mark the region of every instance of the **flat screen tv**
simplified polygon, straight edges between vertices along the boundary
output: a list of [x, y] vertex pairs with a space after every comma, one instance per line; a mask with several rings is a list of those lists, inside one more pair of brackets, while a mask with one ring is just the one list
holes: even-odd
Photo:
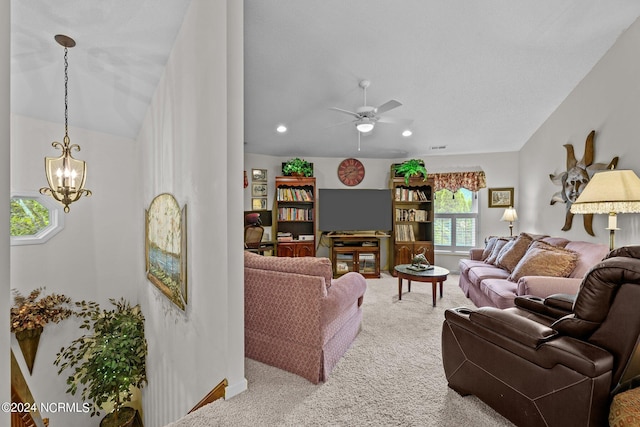
[[319, 230], [325, 232], [389, 231], [392, 229], [392, 202], [390, 189], [319, 189], [318, 200], [318, 212]]

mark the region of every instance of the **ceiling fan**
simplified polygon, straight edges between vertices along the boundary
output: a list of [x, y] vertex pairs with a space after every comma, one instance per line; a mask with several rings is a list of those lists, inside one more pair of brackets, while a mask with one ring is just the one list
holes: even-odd
[[380, 115], [383, 113], [401, 106], [403, 104], [398, 101], [393, 99], [384, 103], [377, 107], [367, 106], [366, 93], [367, 89], [370, 85], [370, 80], [360, 80], [359, 85], [363, 90], [363, 95], [364, 105], [360, 107], [354, 112], [335, 107], [329, 109], [348, 114], [356, 118], [350, 122], [340, 123], [339, 125], [347, 123], [355, 123], [357, 130], [361, 133], [367, 133], [374, 129], [376, 123], [406, 124], [407, 126], [412, 120], [387, 117]]

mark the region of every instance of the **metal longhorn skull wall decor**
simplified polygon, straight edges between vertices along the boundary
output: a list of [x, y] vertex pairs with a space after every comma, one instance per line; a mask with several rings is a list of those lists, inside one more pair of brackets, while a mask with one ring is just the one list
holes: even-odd
[[[550, 202], [551, 206], [558, 202], [565, 203], [566, 211], [565, 221], [562, 231], [567, 231], [571, 229], [574, 214], [570, 212], [571, 205], [575, 202], [595, 172], [606, 169], [614, 169], [617, 165], [618, 157], [614, 157], [609, 164], [601, 163], [593, 163], [594, 159], [594, 142], [595, 130], [592, 130], [587, 137], [585, 144], [585, 148], [583, 157], [579, 162], [575, 156], [574, 149], [572, 144], [567, 144], [563, 145], [567, 152], [566, 171], [558, 174], [550, 174], [550, 178], [553, 183], [561, 186], [561, 190], [555, 193], [552, 197]], [[593, 214], [584, 214], [583, 219], [584, 227], [588, 234], [594, 236], [592, 224]]]

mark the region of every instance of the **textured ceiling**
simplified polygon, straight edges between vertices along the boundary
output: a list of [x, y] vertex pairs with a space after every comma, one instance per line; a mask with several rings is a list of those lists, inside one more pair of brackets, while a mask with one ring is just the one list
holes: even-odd
[[[403, 158], [425, 155], [509, 151], [518, 150], [640, 14], [639, 0], [523, 0], [516, 2], [492, 0], [245, 0], [245, 151], [284, 156], [302, 156]], [[11, 104], [13, 113], [55, 122], [63, 122], [63, 50], [52, 37], [60, 32], [75, 38], [77, 46], [69, 50], [69, 125], [135, 138], [180, 27], [190, 0], [12, 0]], [[332, 106], [352, 111], [363, 105], [363, 94], [357, 83], [363, 79], [371, 80], [366, 103], [375, 107], [393, 98], [404, 104], [383, 116], [412, 119], [412, 137], [401, 137], [402, 126], [378, 123], [372, 133], [362, 138], [359, 152], [356, 128], [349, 122], [351, 116], [328, 109]], [[282, 122], [290, 129], [282, 135], [274, 130]]]

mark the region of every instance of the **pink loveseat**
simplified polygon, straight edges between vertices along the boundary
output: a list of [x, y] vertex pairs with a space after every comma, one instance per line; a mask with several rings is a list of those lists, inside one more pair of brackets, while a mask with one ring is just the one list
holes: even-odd
[[[470, 250], [470, 258], [459, 260], [460, 276], [459, 285], [467, 297], [478, 307], [490, 306], [500, 308], [509, 308], [515, 305], [514, 300], [516, 296], [530, 295], [544, 298], [554, 294], [567, 294], [574, 295], [578, 292], [582, 279], [591, 268], [602, 260], [609, 252], [608, 245], [579, 241], [572, 241], [560, 237], [538, 236], [521, 232], [521, 236], [512, 239], [522, 243], [524, 253], [518, 254], [518, 259], [512, 259], [510, 263], [505, 260], [501, 261], [504, 251], [493, 249], [493, 258], [488, 244], [486, 248], [475, 248]], [[513, 271], [520, 270], [528, 270], [520, 262], [533, 242], [544, 250], [546, 245], [575, 254], [575, 258], [570, 267], [561, 274], [552, 276], [533, 269], [519, 277]], [[552, 271], [556, 266], [550, 266]], [[526, 241], [521, 237], [527, 237]]]
[[301, 376], [314, 383], [326, 380], [334, 367], [359, 333], [362, 316], [361, 306], [366, 288], [366, 280], [358, 273], [348, 273], [337, 279], [332, 279], [331, 264], [329, 258], [301, 257], [297, 258], [279, 257], [266, 257], [245, 251], [244, 260], [245, 288], [245, 355], [250, 358]]

